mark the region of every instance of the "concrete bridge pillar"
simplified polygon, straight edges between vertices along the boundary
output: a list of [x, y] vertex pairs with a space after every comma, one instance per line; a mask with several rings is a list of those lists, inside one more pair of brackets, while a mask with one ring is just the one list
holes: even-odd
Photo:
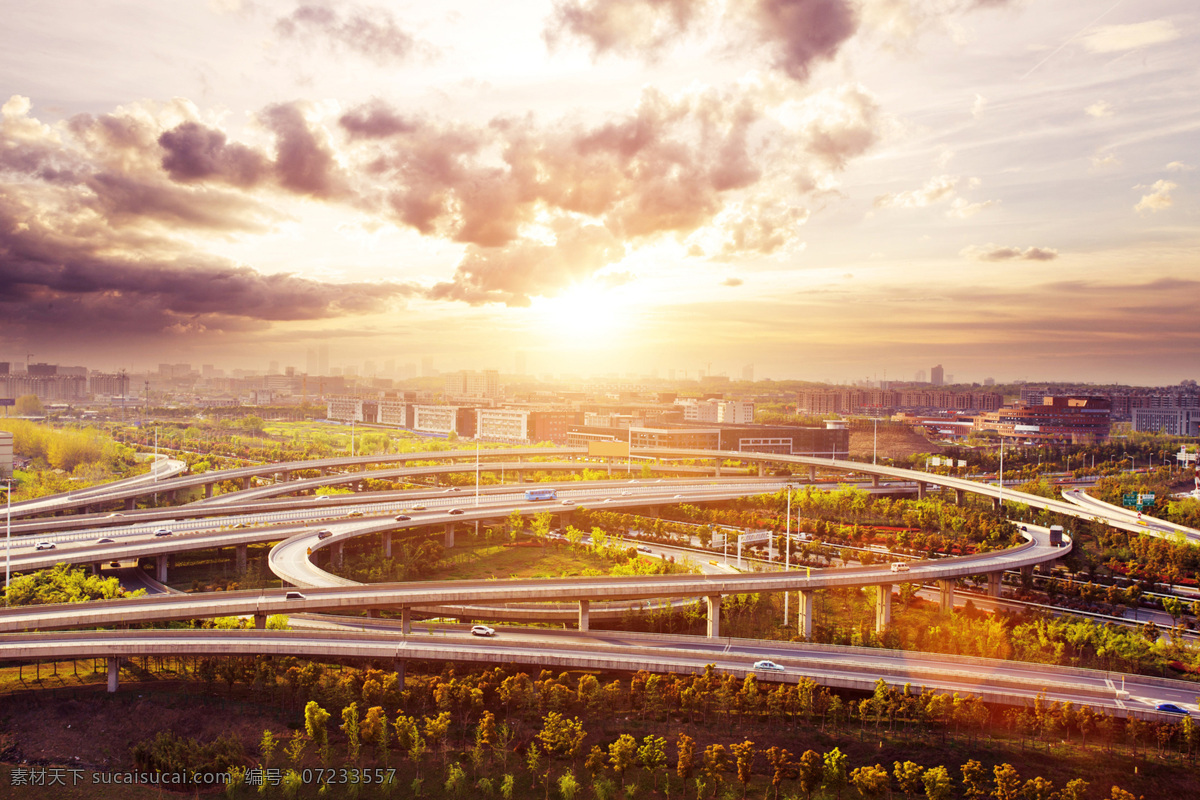
[[397, 688], [403, 692], [405, 685], [406, 659], [400, 658], [396, 658], [393, 662], [393, 668], [397, 678]]
[[590, 600], [579, 600], [578, 630], [581, 632], [589, 632], [589, 620]]
[[343, 542], [338, 542], [331, 546], [331, 562], [334, 568], [340, 568], [343, 563]]
[[131, 497], [125, 500], [124, 507], [126, 511], [131, 511], [135, 510], [135, 499]]
[[1032, 582], [1034, 569], [1033, 565], [1021, 566], [1020, 570], [1022, 585], [1028, 587]]
[[891, 616], [892, 585], [888, 584], [876, 586], [876, 620], [875, 629], [876, 633], [881, 634], [890, 626]]
[[455, 545], [455, 524], [451, 522], [445, 524], [444, 537], [444, 548], [449, 549], [453, 548]]
[[236, 560], [236, 568], [237, 572], [242, 573], [246, 572], [248, 559], [248, 545], [244, 544], [240, 544], [235, 546]]
[[992, 497], [993, 510], [996, 514], [1001, 512], [1001, 499], [998, 497]]
[[607, 472], [608, 476], [612, 476], [612, 458], [606, 459], [607, 468]]
[[242, 479], [242, 486], [243, 490], [247, 490], [251, 488], [252, 476], [247, 476]]
[[877, 489], [880, 485], [881, 476], [877, 474], [873, 474], [871, 477], [873, 487]]
[[383, 536], [383, 544], [384, 556], [388, 558], [392, 557], [392, 532], [386, 532]]
[[722, 473], [722, 469], [721, 460], [717, 459], [715, 462], [715, 477], [721, 477]]
[[806, 640], [811, 640], [813, 635], [813, 612], [815, 601], [815, 590], [799, 590], [797, 627], [799, 635]]
[[816, 466], [809, 466], [808, 471], [808, 476], [809, 482], [815, 482], [816, 478]]
[[654, 505], [648, 508], [650, 516], [657, 518], [661, 517], [660, 512], [660, 506]]
[[517, 476], [516, 481], [519, 484], [524, 483], [526, 479], [524, 471], [518, 463], [518, 465], [515, 470]]
[[559, 513], [559, 527], [564, 529], [570, 525], [572, 517], [572, 510], [565, 510]]
[[988, 585], [988, 596], [993, 597], [1001, 597], [1002, 591], [1002, 584], [1003, 572], [987, 573]]
[[100, 575], [101, 565], [99, 562], [93, 562], [90, 565], [91, 573], [93, 576]]
[[156, 579], [161, 583], [166, 583], [168, 579], [168, 565], [169, 561], [168, 556], [164, 554], [156, 557]]
[[266, 628], [267, 615], [265, 613], [257, 612], [253, 616], [255, 630], [256, 629], [262, 630]]
[[115, 693], [118, 688], [120, 661], [119, 657], [107, 657], [107, 693]]
[[707, 636], [710, 638], [719, 638], [720, 634], [720, 619], [721, 595], [711, 595], [706, 597], [707, 615]]
[[765, 477], [765, 468], [766, 466], [765, 462], [759, 462], [757, 466], [758, 476], [759, 478]]
[[924, 482], [918, 481], [917, 485], [918, 493], [918, 499], [921, 500], [926, 497], [927, 489], [927, 484]]
[[955, 497], [955, 501], [956, 505], [961, 506], [963, 505], [966, 495], [965, 489], [954, 489]]
[[210, 483], [206, 483], [204, 486], [204, 490], [205, 498], [212, 498], [213, 494], [213, 490], [214, 484]]
[[367, 618], [372, 619], [376, 619], [380, 617], [380, 610], [377, 608], [367, 608]]
[[939, 588], [939, 604], [941, 613], [952, 613], [954, 605], [955, 580], [951, 579], [942, 579], [937, 581]]

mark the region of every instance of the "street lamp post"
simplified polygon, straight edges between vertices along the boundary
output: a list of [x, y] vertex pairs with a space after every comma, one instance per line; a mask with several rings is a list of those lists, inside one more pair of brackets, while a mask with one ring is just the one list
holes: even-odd
[[[790, 571], [790, 546], [791, 498], [792, 486], [789, 482], [786, 487], [787, 491], [787, 501], [786, 530], [784, 547], [785, 549], [785, 572]], [[785, 590], [784, 595], [783, 621], [786, 628], [789, 616], [789, 603], [790, 593]]]
[[10, 567], [11, 567], [11, 501], [12, 481], [10, 479], [6, 481], [7, 489], [6, 495], [7, 501], [6, 526], [6, 561], [5, 584], [5, 602], [6, 606], [10, 604], [9, 595]]

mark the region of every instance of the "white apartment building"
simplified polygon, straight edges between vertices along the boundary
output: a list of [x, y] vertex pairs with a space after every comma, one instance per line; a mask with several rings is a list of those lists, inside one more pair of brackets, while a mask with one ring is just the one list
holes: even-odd
[[752, 424], [754, 420], [754, 404], [748, 401], [726, 400], [698, 400], [691, 398], [675, 399], [675, 404], [683, 408], [685, 422], [699, 422], [737, 424]]
[[490, 408], [481, 408], [476, 410], [476, 437], [482, 440], [515, 443], [527, 443], [530, 438], [530, 411], [520, 409]]
[[415, 405], [414, 410], [413, 429], [419, 431], [446, 434], [457, 431], [457, 406], [433, 405]]

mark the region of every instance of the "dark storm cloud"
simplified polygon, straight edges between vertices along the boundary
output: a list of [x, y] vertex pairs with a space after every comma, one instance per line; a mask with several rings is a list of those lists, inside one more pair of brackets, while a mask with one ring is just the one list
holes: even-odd
[[341, 115], [338, 122], [348, 132], [352, 139], [369, 139], [390, 137], [399, 134], [414, 133], [420, 124], [400, 115], [378, 100]]
[[281, 37], [305, 41], [324, 41], [336, 52], [352, 52], [383, 65], [402, 62], [415, 54], [421, 47], [416, 38], [401, 28], [388, 10], [377, 7], [361, 7], [342, 12], [322, 5], [302, 4], [290, 14], [276, 20], [275, 30]]
[[159, 136], [158, 143], [163, 149], [162, 167], [174, 181], [185, 182], [208, 180], [219, 180], [241, 188], [257, 185], [269, 172], [268, 160], [261, 154], [241, 144], [227, 142], [223, 132], [190, 121], [181, 124]]
[[775, 49], [775, 65], [798, 82], [806, 80], [817, 62], [830, 60], [835, 56], [840, 46], [855, 33], [858, 23], [852, 4], [846, 0], [745, 0], [741, 4], [756, 26], [759, 39]]

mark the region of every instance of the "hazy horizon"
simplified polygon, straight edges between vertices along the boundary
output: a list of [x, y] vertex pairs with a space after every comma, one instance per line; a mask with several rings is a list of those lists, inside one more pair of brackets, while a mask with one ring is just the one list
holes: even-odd
[[303, 370], [308, 349], [327, 343], [332, 364], [434, 361], [437, 369], [513, 369], [515, 351], [524, 352], [527, 374], [726, 373], [735, 382], [750, 363], [757, 379], [829, 381], [906, 380], [940, 363], [959, 382], [1071, 382], [1171, 385], [1193, 378], [1200, 359], [1197, 169], [1196, 7], [1178, 0], [1097, 5], [1079, 0], [553, 0], [517, 3], [276, 3], [214, 0], [192, 3], [11, 2], [0, 47], [0, 359], [134, 369], [179, 362], [263, 370], [271, 360]]

